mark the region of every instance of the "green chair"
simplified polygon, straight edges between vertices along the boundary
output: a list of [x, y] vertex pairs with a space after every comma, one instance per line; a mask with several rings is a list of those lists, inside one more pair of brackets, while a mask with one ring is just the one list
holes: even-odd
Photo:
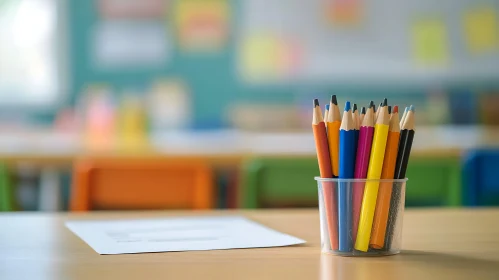
[[410, 159], [407, 174], [408, 179], [406, 193], [406, 206], [461, 206], [462, 202], [461, 167], [459, 158], [447, 158], [415, 157]]
[[7, 166], [3, 164], [0, 164], [0, 212], [3, 211], [12, 211], [14, 210], [13, 201], [13, 191], [9, 175], [9, 172]]
[[244, 208], [296, 207], [317, 206], [318, 202], [317, 186], [314, 177], [319, 175], [318, 164], [316, 158], [254, 158], [246, 161], [243, 165], [240, 183], [240, 205]]

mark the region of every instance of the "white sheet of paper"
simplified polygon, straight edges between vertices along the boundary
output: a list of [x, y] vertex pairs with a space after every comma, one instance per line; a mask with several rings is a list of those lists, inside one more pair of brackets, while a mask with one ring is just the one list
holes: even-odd
[[67, 227], [100, 254], [116, 254], [183, 251], [209, 250], [247, 248], [272, 247], [286, 246], [305, 243], [304, 240], [276, 231], [242, 217], [191, 217], [139, 220], [70, 221], [66, 222]]

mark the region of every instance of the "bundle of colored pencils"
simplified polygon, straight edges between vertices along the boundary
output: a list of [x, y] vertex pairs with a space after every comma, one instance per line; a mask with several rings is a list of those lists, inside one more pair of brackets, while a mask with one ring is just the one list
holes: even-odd
[[314, 99], [313, 120], [312, 124], [321, 178], [356, 179], [367, 179], [367, 181], [357, 181], [339, 180], [337, 186], [330, 182], [322, 182], [323, 196], [331, 249], [343, 252], [376, 250], [389, 250], [393, 240], [397, 211], [389, 211], [398, 207], [401, 197], [400, 188], [394, 187], [390, 179], [405, 179], [408, 162], [414, 136], [415, 111], [414, 106], [406, 107], [402, 117], [399, 121], [399, 106], [388, 106], [386, 97], [376, 110], [373, 100], [359, 112], [356, 105], [346, 101], [342, 118], [338, 107], [337, 98], [333, 94], [323, 117], [318, 99]]

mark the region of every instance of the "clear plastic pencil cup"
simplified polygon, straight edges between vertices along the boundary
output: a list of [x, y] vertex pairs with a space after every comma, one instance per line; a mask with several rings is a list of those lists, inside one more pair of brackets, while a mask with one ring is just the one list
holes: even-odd
[[405, 191], [407, 179], [385, 179], [379, 180], [357, 179], [333, 179], [316, 177], [318, 188], [321, 235], [321, 248], [323, 253], [345, 256], [383, 256], [397, 254], [401, 251], [401, 238], [405, 200]]

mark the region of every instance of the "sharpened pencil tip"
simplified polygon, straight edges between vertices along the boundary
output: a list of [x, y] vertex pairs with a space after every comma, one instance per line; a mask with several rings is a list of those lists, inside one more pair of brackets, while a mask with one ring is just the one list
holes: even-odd
[[407, 111], [409, 110], [409, 107], [405, 107], [404, 114], [408, 112]]
[[410, 111], [415, 112], [415, 110], [414, 105], [410, 105], [409, 110]]
[[330, 109], [330, 105], [328, 104], [326, 104], [325, 107], [326, 110], [329, 110]]
[[321, 106], [319, 104], [319, 100], [318, 99], [314, 99], [314, 107], [317, 106]]
[[375, 111], [375, 106], [374, 101], [371, 100], [369, 104], [369, 108], [373, 108]]
[[331, 98], [331, 103], [335, 105], [338, 105], [337, 100], [337, 99], [336, 95], [332, 95]]
[[351, 105], [349, 101], [348, 100], [345, 104], [345, 108], [344, 109], [345, 111], [349, 111], [351, 109]]
[[388, 106], [388, 114], [391, 114], [392, 113], [392, 109], [391, 106]]
[[366, 114], [366, 107], [362, 107], [361, 112], [361, 114]]
[[396, 104], [393, 108], [393, 113], [398, 113], [399, 108]]
[[358, 109], [357, 108], [357, 104], [354, 103], [353, 106], [353, 112], [357, 111]]
[[384, 98], [383, 103], [382, 107], [383, 106], [387, 106], [387, 98]]

